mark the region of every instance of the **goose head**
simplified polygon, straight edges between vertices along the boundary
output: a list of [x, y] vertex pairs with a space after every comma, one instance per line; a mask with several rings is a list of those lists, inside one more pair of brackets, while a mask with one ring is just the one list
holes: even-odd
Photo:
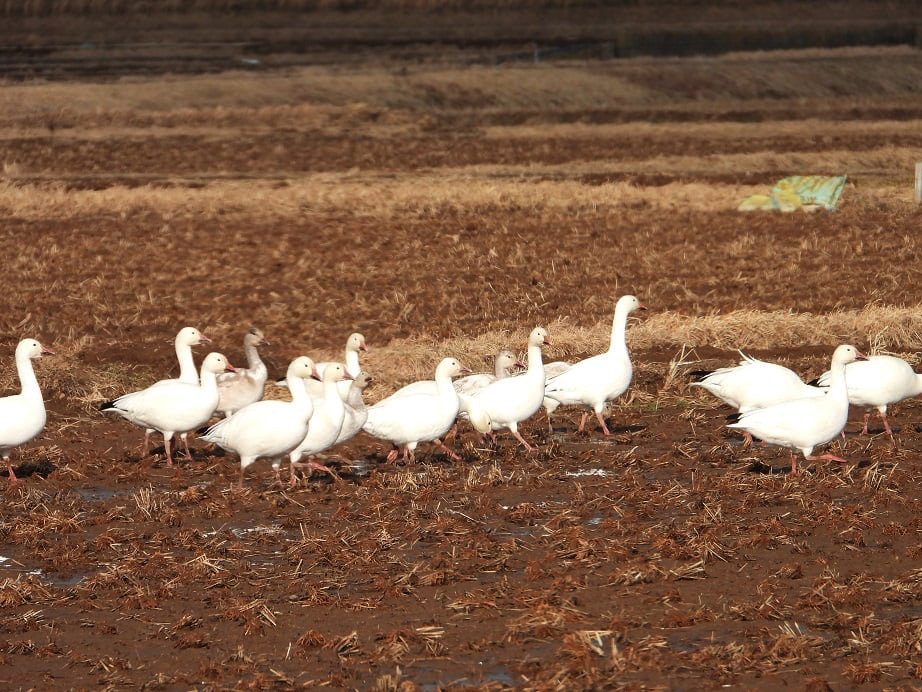
[[348, 339], [346, 348], [347, 350], [356, 352], [361, 351], [368, 352], [368, 348], [365, 341], [365, 337], [360, 333], [352, 333]]
[[287, 378], [300, 378], [306, 380], [310, 378], [320, 379], [313, 360], [306, 356], [299, 356], [292, 361], [288, 367], [287, 374]]
[[512, 352], [508, 350], [502, 350], [496, 355], [495, 364], [497, 375], [501, 372], [508, 374], [514, 367], [526, 367], [526, 365]]
[[461, 365], [459, 361], [454, 358], [444, 358], [439, 364], [436, 369], [436, 378], [438, 379], [440, 375], [452, 378], [462, 374], [467, 374], [472, 372], [471, 370]]
[[327, 382], [337, 382], [343, 380], [353, 380], [352, 376], [348, 374], [344, 365], [337, 363], [332, 363], [325, 367], [322, 377], [322, 381]]
[[255, 327], [251, 327], [247, 332], [244, 338], [244, 346], [269, 346], [270, 344], [264, 335], [262, 331]]
[[55, 355], [54, 352], [48, 349], [35, 339], [28, 338], [23, 340], [17, 345], [16, 352], [17, 359], [23, 356], [30, 359], [37, 359], [47, 355]]
[[622, 312], [627, 315], [638, 309], [643, 310], [647, 310], [647, 307], [640, 302], [638, 298], [632, 295], [624, 295], [616, 302], [616, 311]]
[[861, 352], [855, 347], [851, 345], [840, 345], [835, 350], [833, 354], [832, 361], [832, 365], [839, 365], [843, 366], [849, 363], [861, 360], [868, 360], [867, 356]]
[[354, 379], [353, 386], [360, 390], [364, 390], [374, 382], [373, 378], [371, 374], [362, 370]]
[[210, 339], [194, 327], [185, 327], [179, 331], [176, 337], [175, 342], [177, 346], [193, 346], [213, 343]]
[[551, 345], [551, 342], [549, 338], [548, 333], [544, 327], [536, 327], [530, 334], [528, 342], [529, 347], [535, 346], [540, 347], [544, 345]]
[[236, 368], [231, 365], [223, 354], [212, 352], [207, 355], [203, 361], [202, 366], [202, 373], [207, 372], [217, 374], [227, 371], [236, 372]]

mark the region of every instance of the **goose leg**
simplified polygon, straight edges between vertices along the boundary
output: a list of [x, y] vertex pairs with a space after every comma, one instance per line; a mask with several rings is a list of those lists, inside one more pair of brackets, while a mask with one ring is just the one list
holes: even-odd
[[387, 458], [387, 462], [392, 462], [396, 460], [400, 452], [399, 448], [395, 446], [388, 454]]
[[840, 457], [835, 456], [831, 454], [822, 454], [824, 455], [810, 456], [805, 456], [805, 460], [812, 461], [819, 461], [824, 460], [831, 461], [835, 461], [843, 463], [848, 463], [848, 460]]
[[890, 426], [885, 412], [881, 410], [880, 415], [885, 430], [892, 440], [895, 437]]
[[165, 434], [164, 437], [164, 444], [165, 452], [167, 460], [167, 465], [172, 468], [173, 462], [171, 451], [171, 433], [169, 436]]
[[611, 433], [601, 413], [602, 412], [596, 412], [596, 416], [602, 428], [604, 435], [608, 436], [612, 434]]
[[142, 448], [141, 458], [144, 459], [148, 457], [149, 453], [149, 444], [150, 436], [153, 431], [149, 429], [145, 429], [145, 433], [144, 442]]
[[748, 431], [744, 431], [743, 436], [743, 444], [741, 448], [746, 449], [753, 445], [753, 439], [752, 435]]
[[447, 442], [455, 439], [457, 435], [458, 431], [458, 425], [459, 424], [455, 423], [449, 432], [445, 437], [445, 441]]
[[434, 442], [453, 459], [459, 461], [462, 459], [458, 455], [444, 444], [440, 439], [436, 438]]
[[864, 418], [864, 426], [859, 435], [868, 435], [869, 433], [868, 427], [868, 423], [870, 415], [870, 412], [866, 412]]
[[552, 423], [551, 412], [548, 408], [545, 409], [546, 413], [547, 420], [548, 426], [548, 430], [550, 434], [553, 434], [553, 427]]
[[535, 451], [535, 448], [530, 445], [520, 434], [517, 429], [517, 425], [513, 424], [509, 429], [514, 436], [525, 448], [527, 452]]
[[797, 475], [798, 473], [797, 459], [792, 449], [791, 454], [791, 475]]
[[589, 415], [588, 412], [584, 412], [582, 415], [579, 426], [578, 427], [578, 432], [583, 432], [586, 421], [587, 420]]
[[21, 482], [21, 480], [17, 478], [15, 474], [11, 463], [11, 459], [9, 455], [5, 455], [4, 458], [8, 470], [9, 478], [9, 483], [12, 484]]
[[188, 444], [187, 437], [188, 433], [181, 433], [180, 438], [182, 443], [185, 451], [185, 456], [188, 461], [193, 461], [193, 460]]
[[237, 483], [236, 485], [238, 489], [242, 490], [243, 486], [244, 468], [242, 464], [241, 465], [239, 471]]

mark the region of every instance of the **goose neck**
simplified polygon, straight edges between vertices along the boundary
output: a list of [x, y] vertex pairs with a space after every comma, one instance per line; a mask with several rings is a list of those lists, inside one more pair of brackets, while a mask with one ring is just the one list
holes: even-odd
[[256, 344], [247, 342], [244, 346], [245, 355], [248, 365], [248, 369], [253, 370], [260, 368], [263, 364]]
[[628, 315], [626, 310], [616, 309], [613, 320], [610, 338], [609, 352], [615, 352], [626, 351], [626, 328]]
[[360, 371], [359, 359], [358, 352], [348, 348], [345, 353], [345, 364], [347, 373], [353, 377], [357, 377]]
[[532, 374], [539, 373], [543, 376], [544, 372], [542, 358], [542, 351], [541, 346], [532, 344], [533, 345], [529, 345], [527, 357], [527, 373]]
[[31, 359], [26, 354], [16, 356], [16, 364], [18, 376], [20, 380], [23, 395], [37, 397], [41, 400], [41, 394], [38, 382], [35, 375]]
[[175, 348], [177, 357], [180, 367], [180, 373], [179, 380], [183, 382], [193, 383], [197, 383], [199, 379], [195, 365], [191, 346], [184, 343], [177, 343]]

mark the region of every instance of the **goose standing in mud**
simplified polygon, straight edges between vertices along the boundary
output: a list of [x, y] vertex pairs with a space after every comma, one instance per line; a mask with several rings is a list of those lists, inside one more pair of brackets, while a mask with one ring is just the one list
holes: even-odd
[[[634, 295], [625, 295], [617, 301], [613, 318], [609, 349], [604, 353], [577, 362], [564, 372], [548, 381], [544, 389], [545, 397], [552, 399], [563, 405], [580, 405], [589, 407], [594, 411], [605, 436], [611, 434], [602, 415], [606, 403], [620, 396], [627, 390], [632, 379], [632, 365], [626, 344], [626, 327], [629, 314], [638, 309], [647, 310]], [[578, 430], [583, 431], [589, 413], [584, 411]], [[553, 409], [548, 409], [549, 420]]]
[[46, 421], [46, 412], [42, 395], [31, 361], [55, 353], [34, 339], [28, 338], [19, 342], [15, 351], [15, 362], [21, 389], [19, 394], [0, 398], [0, 452], [6, 464], [10, 483], [18, 482], [11, 463], [11, 450], [35, 438], [44, 428]]
[[829, 454], [813, 456], [814, 447], [829, 442], [840, 434], [847, 423], [849, 403], [846, 368], [849, 363], [867, 358], [852, 345], [839, 345], [832, 356], [828, 390], [825, 396], [801, 398], [731, 416], [729, 428], [745, 430], [755, 437], [768, 443], [791, 449], [792, 474], [798, 473], [797, 460], [793, 450], [800, 450], [806, 461], [825, 460], [845, 462], [842, 458]]

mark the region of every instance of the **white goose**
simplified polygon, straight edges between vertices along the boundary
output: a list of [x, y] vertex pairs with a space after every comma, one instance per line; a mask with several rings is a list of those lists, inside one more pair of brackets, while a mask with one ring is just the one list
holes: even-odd
[[[592, 407], [605, 435], [611, 435], [602, 414], [606, 403], [618, 397], [626, 391], [632, 379], [632, 366], [625, 339], [627, 319], [634, 310], [646, 308], [633, 295], [624, 295], [616, 302], [608, 352], [577, 362], [564, 372], [548, 381], [545, 387], [545, 396], [564, 405], [580, 405]], [[584, 412], [578, 430], [583, 431], [589, 412]], [[552, 413], [554, 409], [548, 409], [548, 417]]]
[[[922, 394], [922, 375], [915, 373], [907, 362], [897, 357], [885, 355], [870, 356], [866, 361], [850, 363], [846, 369], [849, 404], [866, 408], [877, 408], [886, 432], [893, 439], [893, 433], [886, 415], [888, 405]], [[827, 371], [815, 382], [821, 387], [828, 387], [831, 381], [831, 372]], [[871, 411], [865, 411], [863, 435], [868, 434], [868, 422]]]
[[227, 417], [244, 407], [263, 398], [265, 385], [268, 374], [267, 368], [261, 359], [257, 347], [270, 345], [262, 331], [254, 327], [248, 330], [244, 337], [243, 344], [248, 367], [239, 369], [233, 373], [225, 373], [218, 376], [219, 403], [217, 408], [217, 412]]
[[527, 419], [540, 409], [544, 398], [545, 377], [542, 359], [542, 346], [551, 344], [547, 332], [543, 327], [537, 327], [531, 333], [528, 340], [527, 367], [525, 373], [517, 376], [498, 379], [477, 392], [471, 397], [489, 417], [491, 422], [490, 426], [493, 431], [507, 427], [518, 441], [522, 443], [527, 451], [533, 451], [533, 447], [527, 443], [518, 431], [518, 423]]
[[292, 401], [264, 400], [251, 404], [215, 424], [201, 438], [235, 453], [240, 457], [240, 472], [237, 487], [242, 487], [244, 470], [259, 458], [271, 458], [278, 481], [282, 457], [290, 452], [302, 442], [307, 433], [313, 412], [313, 404], [304, 387], [304, 381], [317, 375], [313, 361], [304, 355], [291, 361], [287, 371], [287, 383], [292, 397]]
[[[199, 374], [194, 362], [192, 351], [192, 346], [211, 344], [211, 339], [194, 327], [184, 327], [177, 334], [174, 340], [175, 350], [180, 367], [180, 373], [178, 378], [170, 378], [157, 381], [152, 386], [158, 386], [171, 383], [182, 382], [193, 384], [199, 384]], [[152, 428], [145, 428], [145, 435], [142, 452], [142, 458], [147, 457], [149, 450], [149, 436], [156, 431]], [[184, 447], [186, 457], [191, 460], [191, 454], [188, 446], [187, 433], [182, 433], [180, 437]], [[135, 421], [131, 421], [138, 425], [143, 425]]]
[[334, 444], [339, 445], [353, 438], [363, 428], [368, 416], [368, 411], [363, 398], [365, 389], [372, 384], [373, 378], [369, 373], [362, 371], [352, 382], [345, 404], [345, 415], [341, 431]]
[[495, 381], [510, 376], [516, 367], [526, 368], [525, 364], [521, 362], [513, 352], [503, 349], [498, 352], [494, 359], [494, 373], [479, 373], [466, 376], [454, 381], [453, 386], [460, 395], [471, 395]]
[[742, 413], [770, 406], [795, 399], [823, 396], [823, 390], [805, 383], [795, 372], [781, 365], [762, 361], [747, 356], [740, 351], [741, 360], [738, 366], [721, 368], [711, 371], [696, 371], [691, 373], [696, 379], [690, 386], [699, 386]]
[[175, 381], [159, 383], [140, 391], [128, 394], [101, 405], [100, 410], [117, 414], [133, 423], [162, 432], [168, 465], [173, 466], [170, 442], [174, 434], [196, 430], [207, 422], [215, 412], [218, 402], [216, 375], [227, 370], [235, 370], [221, 353], [210, 353], [203, 361], [198, 384]]
[[[314, 401], [314, 412], [306, 435], [302, 441], [290, 454], [290, 485], [295, 485], [297, 478], [295, 468], [308, 468], [330, 472], [329, 468], [314, 461], [312, 457], [330, 448], [336, 441], [342, 429], [345, 413], [345, 405], [338, 389], [338, 383], [344, 380], [353, 380], [351, 376], [347, 374], [344, 365], [337, 363], [328, 363], [321, 376], [323, 388], [323, 397]], [[310, 457], [308, 462], [299, 461], [302, 456]]]
[[[359, 351], [369, 352], [363, 335], [359, 333], [352, 333], [347, 340], [344, 352], [344, 359], [346, 372], [353, 380], [361, 371], [359, 360]], [[323, 398], [323, 383], [314, 380], [307, 382], [307, 392], [316, 399]], [[338, 384], [338, 389], [344, 401], [347, 397], [351, 384], [351, 380], [345, 379]], [[321, 377], [326, 366], [336, 362], [335, 361], [317, 363], [317, 370]]]
[[46, 420], [46, 413], [41, 391], [33, 369], [31, 361], [46, 355], [54, 355], [53, 351], [42, 346], [37, 340], [29, 338], [19, 342], [15, 351], [15, 362], [21, 386], [20, 394], [0, 398], [0, 451], [6, 464], [10, 482], [14, 483], [18, 481], [13, 469], [10, 456], [13, 449], [29, 441], [43, 431]]
[[841, 345], [833, 352], [828, 392], [825, 396], [801, 398], [731, 416], [732, 423], [727, 427], [743, 430], [768, 443], [790, 448], [792, 463], [791, 473], [797, 474], [797, 461], [793, 450], [800, 450], [807, 461], [824, 460], [844, 462], [842, 458], [828, 454], [812, 456], [814, 447], [830, 441], [840, 434], [847, 422], [849, 401], [847, 387], [846, 365], [856, 360], [863, 360], [867, 358], [853, 346]]
[[[557, 376], [562, 374], [570, 369], [573, 365], [564, 361], [556, 361], [544, 365], [545, 375], [546, 382]], [[554, 431], [551, 416], [560, 405], [559, 401], [545, 395], [543, 402], [548, 424], [548, 430], [552, 435]]]
[[459, 397], [452, 384], [452, 377], [471, 372], [453, 358], [444, 358], [435, 369], [436, 392], [421, 392], [384, 399], [368, 409], [368, 416], [363, 429], [373, 436], [390, 441], [395, 446], [386, 459], [393, 462], [398, 456], [398, 449], [403, 452], [403, 458], [415, 461], [415, 449], [420, 441], [433, 441], [455, 459], [460, 458], [442, 443], [440, 438], [450, 429], [459, 412]]

